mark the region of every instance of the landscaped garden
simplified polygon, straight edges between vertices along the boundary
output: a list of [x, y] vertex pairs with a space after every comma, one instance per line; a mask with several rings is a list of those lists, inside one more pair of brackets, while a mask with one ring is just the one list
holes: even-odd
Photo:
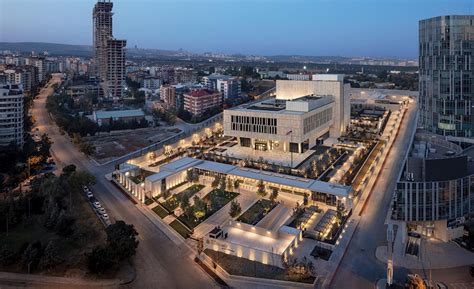
[[187, 238], [193, 233], [180, 222], [180, 221], [176, 219], [169, 224], [174, 230], [182, 236], [182, 237]]
[[238, 193], [232, 192], [227, 191], [219, 189], [214, 189], [202, 199], [199, 199], [196, 195], [194, 201], [194, 205], [184, 208], [182, 208], [184, 212], [179, 218], [180, 220], [190, 228], [194, 228], [209, 217], [215, 213], [239, 195]]
[[237, 221], [238, 221], [252, 225], [256, 224], [266, 216], [277, 204], [278, 203], [265, 199], [260, 199], [254, 204], [237, 219]]
[[156, 206], [152, 209], [159, 217], [163, 219], [164, 218], [170, 214], [159, 204], [156, 205], [158, 206]]
[[194, 195], [205, 187], [204, 185], [199, 184], [195, 184], [177, 194], [175, 194], [171, 196], [165, 201], [162, 204], [168, 211], [173, 212], [179, 205], [182, 200], [186, 198], [187, 199], [191, 198]]

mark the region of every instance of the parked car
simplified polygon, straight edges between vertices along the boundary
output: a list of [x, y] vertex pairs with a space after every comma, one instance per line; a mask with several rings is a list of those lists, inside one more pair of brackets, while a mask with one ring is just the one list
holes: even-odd
[[106, 212], [104, 208], [103, 207], [99, 207], [101, 208], [98, 208], [99, 213], [104, 214], [106, 214]]
[[94, 201], [96, 202], [93, 202], [93, 206], [98, 209], [102, 207], [101, 206], [99, 202], [98, 201]]
[[109, 218], [108, 214], [104, 213], [102, 216], [104, 220], [108, 220]]
[[88, 198], [92, 198], [93, 196], [92, 192], [88, 191], [86, 194]]
[[89, 188], [88, 187], [84, 185], [83, 188], [84, 193], [85, 192], [89, 191]]

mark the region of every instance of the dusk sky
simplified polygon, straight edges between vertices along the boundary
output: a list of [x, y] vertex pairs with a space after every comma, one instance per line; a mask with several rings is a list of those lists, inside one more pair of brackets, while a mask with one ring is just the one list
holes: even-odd
[[[180, 48], [195, 52], [217, 52], [267, 55], [286, 54], [417, 58], [418, 20], [435, 16], [453, 14], [471, 14], [474, 7], [471, 0], [267, 0], [114, 0], [114, 37], [127, 39], [129, 47], [168, 49], [175, 50]], [[92, 23], [91, 14], [95, 0], [0, 0], [0, 41], [17, 42], [47, 42], [90, 45], [92, 41]]]

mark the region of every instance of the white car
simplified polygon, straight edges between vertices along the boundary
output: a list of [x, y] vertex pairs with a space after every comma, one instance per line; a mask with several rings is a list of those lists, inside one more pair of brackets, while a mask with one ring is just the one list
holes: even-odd
[[89, 191], [88, 187], [87, 186], [83, 186], [83, 191], [85, 192]]
[[109, 218], [108, 214], [104, 213], [103, 215], [102, 213], [102, 216], [104, 220], [108, 220]]
[[97, 201], [93, 203], [93, 206], [98, 209], [102, 207], [101, 206], [99, 202]]
[[89, 191], [86, 193], [88, 198], [92, 198], [93, 196], [92, 192]]
[[103, 207], [99, 207], [101, 208], [98, 208], [99, 213], [104, 214], [106, 214], [106, 212], [104, 208]]

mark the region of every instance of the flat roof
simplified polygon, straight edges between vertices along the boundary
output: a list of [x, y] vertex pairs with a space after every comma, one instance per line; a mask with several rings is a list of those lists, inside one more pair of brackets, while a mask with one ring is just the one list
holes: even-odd
[[297, 236], [292, 234], [281, 235], [277, 238], [270, 237], [261, 235], [253, 232], [237, 228], [238, 227], [228, 227], [223, 230], [228, 233], [227, 237], [225, 241], [230, 243], [237, 244], [247, 247], [256, 249], [257, 250], [282, 255]]
[[167, 171], [176, 172], [184, 170], [195, 166], [201, 162], [203, 161], [201, 160], [189, 157], [184, 157], [182, 158], [181, 158], [161, 166], [160, 167], [160, 171]]
[[[332, 97], [328, 95], [307, 95], [292, 99], [281, 99], [273, 98], [249, 103], [231, 108], [225, 110], [234, 111], [248, 111], [259, 112], [269, 114], [301, 115], [303, 115], [309, 112], [328, 105], [332, 104], [334, 101]], [[308, 103], [309, 109], [305, 111], [299, 109], [295, 110], [294, 107], [294, 103]], [[289, 105], [292, 108], [288, 108]]]
[[105, 111], [94, 111], [94, 114], [96, 118], [100, 119], [109, 118], [130, 117], [134, 117], [145, 116], [144, 112], [140, 109], [135, 109], [133, 110], [125, 110]]
[[174, 174], [174, 172], [164, 171], [162, 171], [155, 174], [153, 174], [145, 178], [145, 181], [153, 182], [152, 183], [160, 180], [170, 176]]
[[326, 182], [283, 174], [260, 170], [242, 167], [210, 161], [191, 158], [192, 157], [183, 157], [183, 158], [173, 161], [160, 167], [160, 172], [145, 178], [148, 180], [154, 182], [170, 175], [164, 175], [164, 172], [175, 173], [194, 167], [200, 169], [226, 174], [258, 180], [276, 184], [319, 192], [342, 197], [348, 197], [352, 187], [339, 184]]

